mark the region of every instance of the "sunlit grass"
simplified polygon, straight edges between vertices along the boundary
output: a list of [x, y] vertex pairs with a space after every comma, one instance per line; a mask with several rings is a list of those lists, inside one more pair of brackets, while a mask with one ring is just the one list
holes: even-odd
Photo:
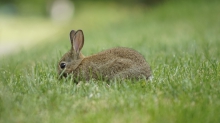
[[[82, 6], [80, 12], [77, 13], [73, 21], [65, 25], [60, 32], [50, 38], [41, 41], [46, 42], [41, 44], [35, 45], [31, 49], [22, 51], [2, 58], [0, 62], [0, 122], [83, 122], [124, 122], [128, 123], [139, 122], [163, 122], [175, 122], [184, 123], [188, 122], [215, 123], [219, 123], [220, 105], [220, 96], [219, 92], [220, 84], [220, 59], [219, 54], [220, 40], [220, 18], [217, 13], [220, 11], [219, 2], [213, 3], [209, 2], [193, 3], [183, 2], [181, 3], [170, 3], [164, 4], [151, 8], [123, 8], [119, 5], [113, 4], [93, 4]], [[84, 55], [90, 55], [108, 48], [118, 46], [124, 46], [134, 48], [143, 54], [151, 66], [153, 71], [153, 79], [147, 82], [143, 81], [115, 81], [111, 83], [100, 81], [81, 82], [76, 84], [69, 80], [58, 80], [56, 68], [58, 60], [70, 48], [70, 44], [68, 35], [70, 29], [78, 29], [80, 28], [84, 30], [85, 40], [83, 51]], [[128, 10], [134, 10], [130, 14]], [[112, 16], [107, 16], [107, 13]]]
[[1, 26], [1, 36], [0, 41], [2, 44], [9, 43], [13, 43], [16, 45], [21, 45], [23, 46], [36, 44], [38, 42], [46, 39], [51, 36], [56, 34], [64, 25], [65, 24], [61, 24], [53, 22], [52, 21], [52, 20], [40, 18], [38, 17], [22, 17], [10, 16], [6, 16], [2, 15], [1, 18], [0, 22]]
[[[76, 9], [72, 20], [60, 21], [56, 21], [49, 18], [36, 17], [32, 16], [30, 17], [20, 16], [22, 17], [16, 16], [11, 16], [1, 15], [0, 26], [1, 26], [0, 31], [1, 31], [0, 44], [1, 46], [0, 55], [4, 54], [8, 54], [7, 52], [11, 53], [13, 51], [17, 51], [21, 49], [31, 49], [35, 45], [40, 43], [42, 44], [46, 42], [57, 40], [56, 38], [64, 34], [68, 35], [69, 31], [73, 29], [82, 29], [86, 31], [93, 31], [97, 32], [98, 29], [102, 29], [111, 24], [117, 23], [119, 21], [129, 19], [131, 15], [136, 15], [134, 16], [140, 15], [141, 10], [136, 6], [132, 7], [130, 11], [127, 11], [127, 8], [123, 6], [119, 7], [117, 4], [109, 2], [107, 7], [104, 3], [93, 4], [88, 2], [83, 6], [77, 6], [76, 4]], [[100, 12], [100, 6], [103, 9]], [[120, 14], [117, 13], [120, 11]]]

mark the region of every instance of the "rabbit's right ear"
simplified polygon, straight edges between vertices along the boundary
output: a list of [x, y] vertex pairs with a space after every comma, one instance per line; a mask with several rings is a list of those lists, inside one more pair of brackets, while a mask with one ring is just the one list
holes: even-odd
[[73, 47], [73, 39], [75, 35], [76, 30], [75, 32], [75, 30], [71, 30], [70, 34], [70, 38], [72, 49]]
[[82, 30], [77, 30], [76, 33], [73, 29], [70, 33], [70, 37], [72, 46], [72, 50], [74, 50], [78, 55], [81, 50], [84, 44], [84, 35]]

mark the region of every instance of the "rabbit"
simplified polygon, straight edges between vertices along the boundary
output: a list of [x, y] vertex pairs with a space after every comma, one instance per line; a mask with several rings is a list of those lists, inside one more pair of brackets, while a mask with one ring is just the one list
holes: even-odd
[[146, 61], [144, 57], [138, 52], [130, 48], [120, 47], [118, 47], [106, 50], [90, 56], [85, 56], [79, 51], [81, 51], [84, 44], [84, 35], [82, 30], [78, 30], [76, 31], [72, 30], [70, 33], [71, 48], [69, 52], [65, 53], [61, 59], [58, 64], [58, 70], [59, 78], [66, 77], [71, 74], [75, 82], [76, 81], [84, 81], [82, 80], [88, 81], [92, 79], [99, 80], [103, 79], [107, 81], [117, 79], [144, 79], [148, 80], [151, 75], [151, 69], [149, 65]]

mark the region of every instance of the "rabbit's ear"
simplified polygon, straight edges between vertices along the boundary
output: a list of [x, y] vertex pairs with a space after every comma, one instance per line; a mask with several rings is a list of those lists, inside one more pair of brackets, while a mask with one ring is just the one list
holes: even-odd
[[73, 40], [76, 32], [74, 31], [76, 30], [71, 30], [70, 35], [70, 39], [72, 47], [73, 49]]
[[78, 30], [78, 32], [77, 30], [73, 38], [73, 45], [72, 45], [74, 50], [78, 55], [81, 50], [84, 44], [84, 35], [82, 30]]

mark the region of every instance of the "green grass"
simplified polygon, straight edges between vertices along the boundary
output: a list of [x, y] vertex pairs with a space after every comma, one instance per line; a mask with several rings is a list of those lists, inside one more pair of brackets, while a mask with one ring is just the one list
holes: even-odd
[[[93, 4], [81, 6], [80, 10], [76, 15], [74, 20], [66, 25], [60, 33], [60, 35], [55, 35], [45, 41], [40, 42], [47, 42], [35, 46], [28, 50], [24, 50], [15, 54], [4, 57], [0, 59], [0, 123], [15, 122], [37, 123], [40, 122], [63, 123], [76, 122], [94, 122], [131, 123], [135, 122], [166, 123], [176, 122], [181, 123], [216, 123], [220, 122], [220, 48], [220, 7], [220, 2], [209, 2], [201, 1], [199, 2], [169, 2], [154, 7], [126, 6], [122, 7], [114, 3], [108, 4]], [[56, 66], [59, 59], [70, 47], [69, 37], [68, 36], [70, 29], [77, 29], [79, 28], [83, 29], [85, 36], [85, 45], [82, 52], [86, 55], [93, 54], [107, 48], [118, 46], [124, 46], [134, 48], [143, 54], [151, 66], [153, 71], [153, 80], [148, 82], [140, 81], [136, 82], [132, 81], [106, 83], [108, 82], [98, 81], [82, 82], [77, 85], [70, 81], [57, 80]]]

